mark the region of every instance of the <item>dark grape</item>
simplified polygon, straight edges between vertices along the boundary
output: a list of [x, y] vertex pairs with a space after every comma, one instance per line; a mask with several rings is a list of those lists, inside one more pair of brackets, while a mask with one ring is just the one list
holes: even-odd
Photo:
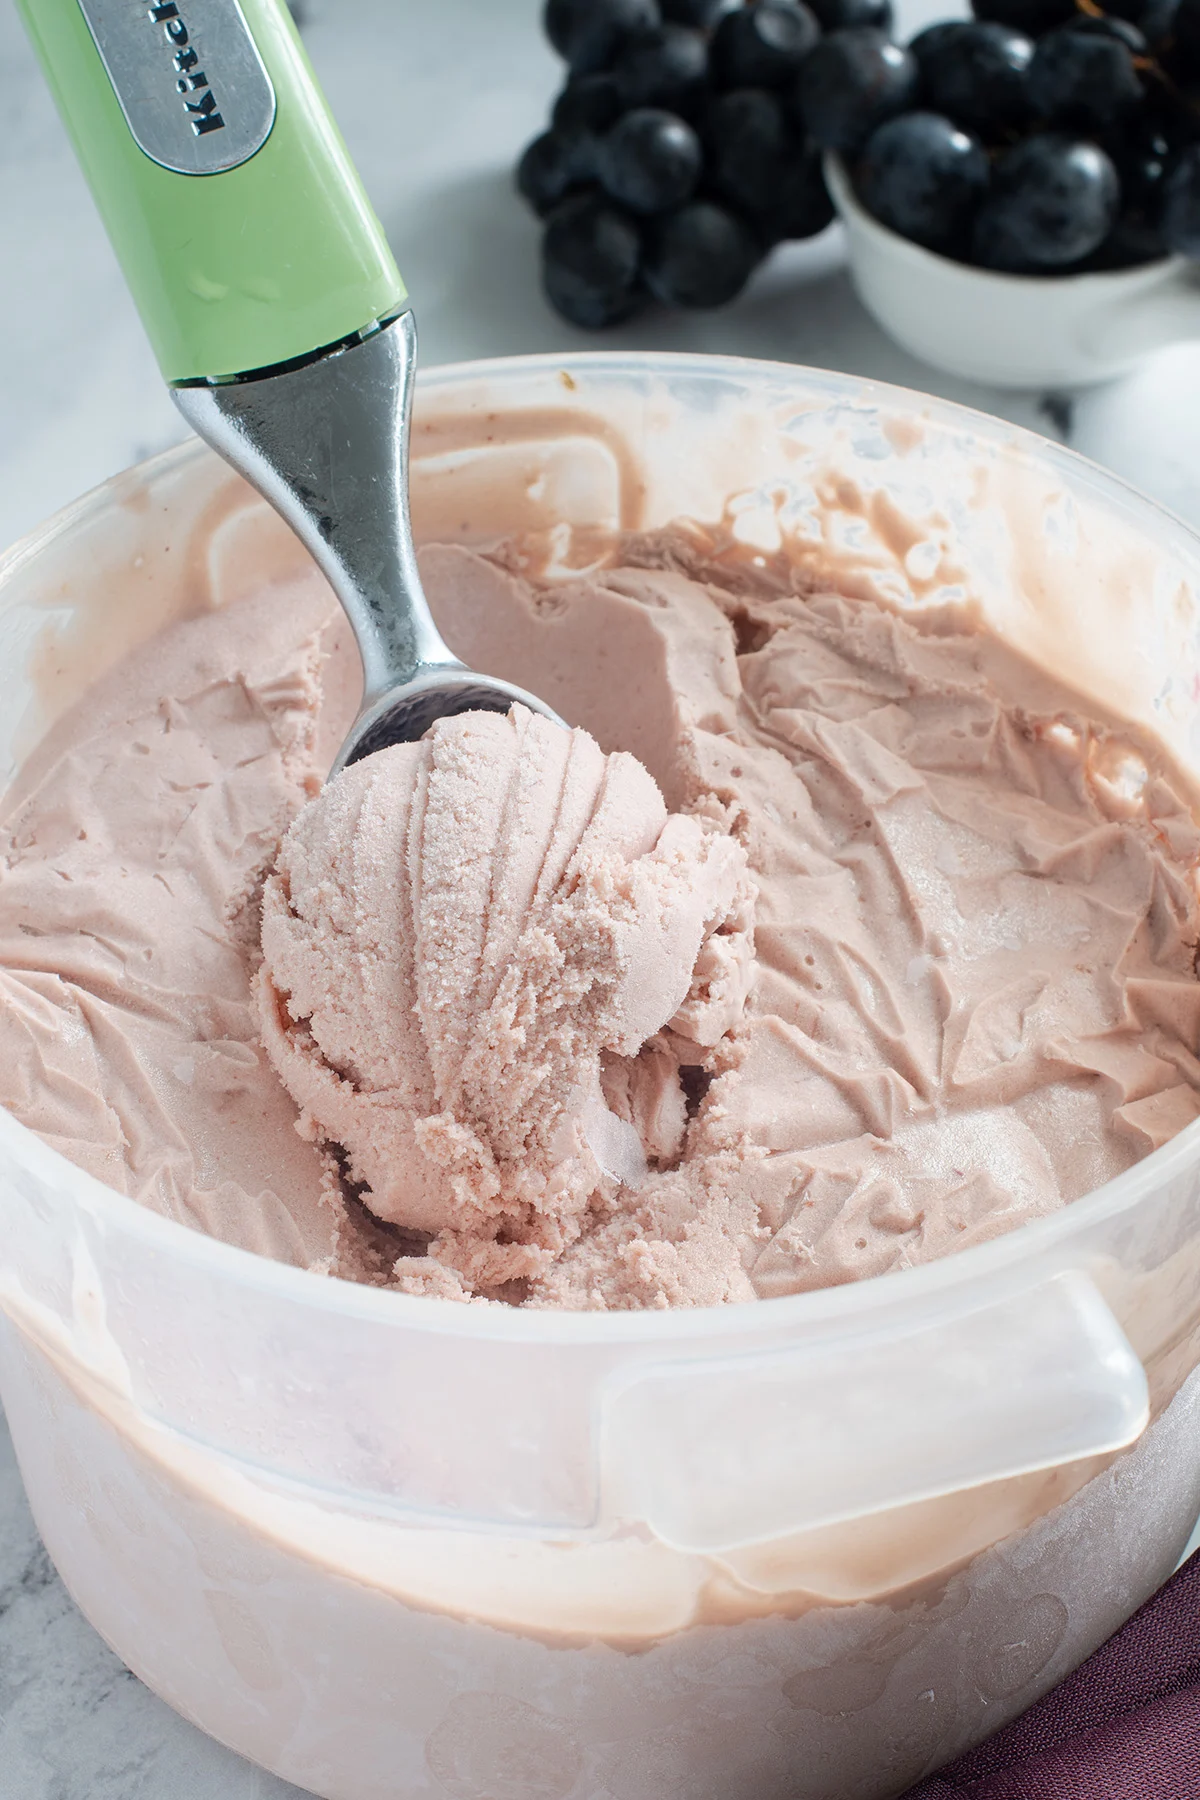
[[662, 106], [676, 110], [689, 110], [702, 94], [708, 70], [708, 47], [701, 33], [684, 27], [668, 25], [629, 39], [613, 62], [612, 71], [624, 107]]
[[643, 299], [639, 284], [640, 238], [636, 225], [626, 214], [603, 199], [588, 196], [567, 201], [550, 216], [542, 243], [542, 273], [545, 292], [556, 309], [571, 322], [592, 330], [618, 322], [635, 311]]
[[691, 308], [707, 308], [726, 304], [742, 290], [763, 254], [758, 238], [734, 213], [710, 202], [697, 200], [656, 222], [649, 239], [644, 262], [645, 280], [656, 297], [669, 305]]
[[810, 238], [823, 230], [833, 221], [835, 211], [825, 183], [820, 149], [813, 144], [794, 151], [768, 209], [754, 217], [755, 227], [766, 244]]
[[596, 168], [602, 186], [613, 199], [637, 213], [646, 215], [675, 209], [691, 196], [699, 177], [703, 161], [700, 140], [689, 124], [671, 113], [653, 108], [638, 108], [624, 115], [599, 145]]
[[544, 216], [574, 189], [583, 184], [587, 177], [580, 158], [578, 142], [552, 129], [529, 143], [518, 164], [516, 176], [517, 189], [539, 216]]
[[1092, 254], [1107, 237], [1117, 218], [1120, 194], [1117, 172], [1109, 156], [1093, 143], [1057, 134], [1037, 134], [1023, 141], [999, 158], [993, 169], [991, 192], [977, 214], [973, 236], [974, 257], [987, 267], [1016, 272], [1053, 272]]
[[1029, 116], [1028, 80], [1035, 51], [1034, 41], [1009, 27], [991, 22], [965, 21], [923, 46], [917, 41], [911, 48], [920, 65], [924, 95], [931, 111], [945, 116], [982, 138], [992, 137], [1025, 124]]
[[989, 161], [983, 146], [946, 117], [917, 110], [885, 122], [868, 138], [856, 171], [858, 192], [868, 210], [889, 228], [914, 241], [938, 250], [954, 249], [961, 241], [989, 186]]
[[1106, 0], [1106, 13], [1127, 20], [1139, 29], [1149, 45], [1156, 46], [1171, 34], [1175, 24], [1178, 0]]
[[793, 93], [793, 107], [800, 123], [822, 148], [847, 153], [857, 150], [877, 126], [914, 106], [919, 86], [918, 64], [910, 51], [894, 44], [880, 31], [865, 29], [834, 32], [822, 40], [807, 58]]
[[1200, 76], [1189, 78], [1176, 59], [1169, 83], [1151, 85], [1146, 101], [1143, 105], [1143, 115], [1156, 122], [1175, 150], [1200, 139]]
[[712, 65], [715, 80], [724, 88], [761, 87], [783, 87], [795, 78], [806, 57], [820, 39], [820, 27], [811, 9], [801, 0], [758, 0], [757, 4], [725, 13], [719, 23], [712, 42]]
[[1082, 15], [1068, 27], [1071, 31], [1085, 35], [1109, 37], [1123, 44], [1133, 57], [1146, 57], [1150, 50], [1145, 36], [1139, 28], [1126, 19], [1118, 17]]
[[1048, 34], [1039, 42], [1028, 77], [1029, 98], [1034, 111], [1049, 125], [1083, 131], [1102, 131], [1136, 108], [1145, 93], [1128, 47], [1114, 36], [1062, 27]]
[[1200, 0], [1178, 0], [1173, 22], [1173, 38], [1178, 60], [1186, 74], [1193, 75], [1200, 73]]
[[1081, 264], [1074, 265], [1071, 272], [1090, 272], [1122, 270], [1158, 260], [1167, 253], [1160, 228], [1147, 225], [1143, 220], [1122, 213], [1098, 250]]
[[771, 207], [796, 148], [780, 95], [770, 90], [749, 87], [717, 96], [704, 115], [703, 131], [712, 181], [722, 196], [743, 211], [758, 212]]
[[819, 149], [799, 143], [789, 124], [781, 97], [772, 90], [742, 89], [718, 96], [705, 114], [704, 133], [710, 177], [721, 198], [750, 217], [759, 236], [767, 243], [810, 237], [830, 223], [834, 212], [824, 181]]
[[1007, 25], [1032, 37], [1036, 37], [1060, 24], [1079, 16], [1073, 0], [972, 0], [972, 11], [977, 18]]
[[543, 15], [544, 30], [553, 47], [569, 64], [573, 72], [581, 74], [603, 69], [610, 63], [626, 37], [655, 27], [661, 22], [656, 0], [546, 0]]
[[891, 34], [894, 22], [893, 8], [890, 0], [807, 0], [823, 31], [828, 32], [843, 29], [874, 28]]
[[1161, 226], [1163, 242], [1170, 251], [1193, 258], [1200, 258], [1200, 144], [1192, 144], [1185, 148], [1166, 178]]
[[923, 67], [925, 59], [944, 43], [950, 41], [960, 30], [965, 21], [958, 19], [937, 22], [925, 28], [910, 40], [908, 48]]
[[698, 29], [709, 29], [720, 15], [734, 0], [659, 0], [659, 7], [664, 22], [682, 25]]
[[567, 137], [596, 136], [606, 132], [616, 121], [623, 109], [618, 85], [610, 73], [595, 73], [571, 79], [556, 100], [551, 117], [551, 128]]
[[569, 322], [586, 330], [600, 330], [623, 322], [634, 316], [646, 304], [646, 292], [636, 285], [617, 291], [591, 288], [558, 263], [544, 258], [542, 266], [542, 287], [547, 299], [556, 311]]
[[1119, 131], [1106, 135], [1101, 142], [1116, 167], [1121, 189], [1121, 210], [1116, 224], [1101, 251], [1107, 266], [1121, 266], [1148, 261], [1165, 254], [1162, 224], [1167, 175], [1173, 163], [1174, 149], [1166, 133], [1154, 117], [1139, 113]]

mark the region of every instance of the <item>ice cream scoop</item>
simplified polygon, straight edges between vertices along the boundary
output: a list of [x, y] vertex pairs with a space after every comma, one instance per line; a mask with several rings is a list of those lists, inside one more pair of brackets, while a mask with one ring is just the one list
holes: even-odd
[[410, 308], [343, 345], [327, 349], [296, 367], [275, 368], [229, 382], [207, 381], [175, 385], [174, 400], [194, 429], [265, 496], [302, 539], [329, 580], [353, 625], [365, 670], [361, 708], [336, 760], [333, 773], [382, 747], [418, 739], [440, 717], [472, 710], [506, 711], [517, 701], [553, 720], [555, 716], [538, 698], [508, 683], [471, 671], [451, 653], [438, 632], [423, 592], [413, 546], [408, 500], [409, 421], [416, 353], [416, 330]]
[[281, 0], [35, 0], [18, 1], [177, 405], [192, 427], [264, 495], [305, 543], [346, 609], [361, 650], [365, 678], [361, 709], [333, 767], [340, 768], [385, 745], [419, 738], [436, 718], [470, 710], [507, 711], [515, 700], [554, 719], [536, 696], [465, 667], [449, 650], [434, 625], [417, 572], [408, 507], [408, 439], [416, 350], [415, 325], [403, 282]]
[[680, 1064], [698, 1065], [741, 1017], [752, 970], [752, 889], [745, 850], [732, 836], [668, 809], [654, 780], [631, 754], [605, 754], [587, 732], [562, 730], [518, 707], [508, 714], [441, 719], [420, 743], [394, 746], [325, 787], [289, 828], [262, 897], [262, 967], [255, 981], [262, 1040], [311, 1137], [333, 1147], [376, 1218], [435, 1242], [398, 1275], [421, 1291], [498, 1293], [511, 1281], [537, 1280], [625, 1190], [645, 1180], [653, 1117], [669, 1113], [681, 1139], [686, 1115]]

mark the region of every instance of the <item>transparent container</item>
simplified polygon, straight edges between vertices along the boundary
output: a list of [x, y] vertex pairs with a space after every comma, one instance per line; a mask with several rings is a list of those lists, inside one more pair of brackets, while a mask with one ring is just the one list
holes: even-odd
[[[1003, 1724], [1098, 1645], [1172, 1570], [1200, 1507], [1200, 1126], [1062, 1213], [933, 1265], [835, 1289], [724, 1309], [595, 1315], [468, 1307], [366, 1289], [260, 1259], [159, 1218], [88, 1178], [0, 1112], [0, 1386], [38, 1526], [78, 1604], [134, 1671], [181, 1712], [237, 1750], [328, 1800], [664, 1800], [884, 1800]], [[565, 569], [598, 555], [614, 530], [725, 516], [742, 542], [911, 609], [971, 597], [996, 631], [1068, 677], [1099, 705], [1154, 724], [1175, 757], [1200, 777], [1200, 540], [1172, 518], [1075, 456], [964, 409], [833, 375], [732, 360], [604, 355], [475, 365], [425, 375], [413, 451], [418, 535], [481, 543], [520, 525]], [[0, 569], [0, 778], [8, 782], [53, 719], [114, 661], [171, 618], [231, 599], [304, 559], [273, 514], [194, 442], [144, 464], [76, 504], [12, 552]], [[462, 653], [519, 679], [519, 649], [470, 617], [451, 621]], [[566, 664], [550, 701], [583, 725]]]

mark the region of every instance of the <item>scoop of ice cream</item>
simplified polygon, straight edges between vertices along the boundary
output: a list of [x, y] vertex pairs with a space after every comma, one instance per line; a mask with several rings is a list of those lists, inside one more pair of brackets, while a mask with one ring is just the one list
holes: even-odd
[[421, 742], [379, 752], [336, 777], [290, 826], [263, 897], [260, 1009], [266, 1051], [302, 1111], [301, 1127], [335, 1150], [375, 1216], [409, 1231], [434, 1235], [428, 1278], [453, 1269], [477, 1292], [536, 1276], [578, 1235], [589, 1205], [605, 1205], [671, 1150], [685, 1116], [679, 1062], [699, 1063], [740, 1018], [752, 965], [749, 925], [752, 896], [743, 849], [732, 837], [667, 809], [655, 781], [630, 754], [605, 755], [584, 731], [566, 731], [518, 706], [509, 715], [469, 714], [439, 722]]

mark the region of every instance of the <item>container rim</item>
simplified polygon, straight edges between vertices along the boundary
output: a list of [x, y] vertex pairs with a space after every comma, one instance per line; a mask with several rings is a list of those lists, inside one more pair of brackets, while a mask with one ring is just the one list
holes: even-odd
[[[582, 1346], [639, 1342], [666, 1346], [679, 1339], [729, 1339], [796, 1327], [864, 1325], [871, 1314], [908, 1308], [1030, 1268], [1035, 1279], [1049, 1262], [1062, 1262], [1067, 1241], [1135, 1209], [1146, 1195], [1186, 1173], [1200, 1161], [1200, 1118], [1117, 1177], [1057, 1211], [977, 1245], [919, 1266], [799, 1294], [708, 1307], [600, 1312], [478, 1306], [373, 1288], [260, 1256], [161, 1216], [81, 1170], [0, 1106], [0, 1154], [29, 1169], [52, 1192], [68, 1191], [73, 1204], [102, 1232], [139, 1241], [147, 1250], [188, 1263], [243, 1290], [256, 1290], [312, 1309], [439, 1336]], [[598, 351], [489, 358], [436, 366], [422, 372], [417, 395], [471, 380], [503, 380], [577, 370], [607, 374], [784, 378], [829, 398], [898, 406], [1004, 447], [1022, 450], [1130, 510], [1149, 526], [1166, 525], [1200, 549], [1200, 535], [1168, 508], [1072, 449], [970, 407], [896, 385], [797, 364], [694, 353]], [[59, 510], [0, 555], [0, 585], [53, 541], [108, 504], [115, 488], [214, 455], [198, 438], [190, 437], [116, 474]]]

